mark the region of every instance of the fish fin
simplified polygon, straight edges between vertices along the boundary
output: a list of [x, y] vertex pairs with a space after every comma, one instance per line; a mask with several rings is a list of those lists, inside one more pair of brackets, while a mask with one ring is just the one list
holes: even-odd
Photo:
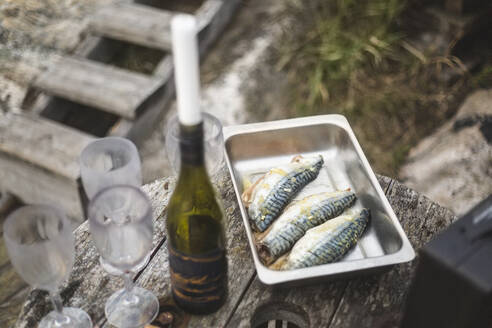
[[272, 228], [273, 226], [273, 222], [271, 223], [267, 229], [262, 232], [256, 232], [255, 235], [255, 239], [260, 242], [263, 240]]
[[274, 262], [274, 258], [271, 255], [267, 246], [261, 243], [258, 243], [256, 246], [259, 257], [263, 264], [267, 266]]
[[278, 258], [273, 264], [269, 265], [269, 269], [276, 270], [282, 270], [284, 269], [284, 265], [287, 263], [288, 255], [290, 253], [287, 253]]
[[248, 208], [252, 201], [252, 198], [253, 192], [256, 186], [264, 179], [265, 175], [260, 178], [253, 184], [251, 185], [242, 193], [241, 198], [245, 207]]

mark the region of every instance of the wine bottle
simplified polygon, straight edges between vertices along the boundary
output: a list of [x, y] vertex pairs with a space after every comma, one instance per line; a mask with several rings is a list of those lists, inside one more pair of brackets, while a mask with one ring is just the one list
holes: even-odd
[[168, 206], [167, 218], [168, 248], [172, 291], [175, 302], [185, 311], [195, 314], [205, 314], [214, 312], [220, 308], [227, 296], [227, 264], [225, 248], [224, 217], [221, 207], [217, 199], [205, 167], [204, 152], [203, 124], [199, 104], [198, 52], [196, 44], [195, 19], [187, 15], [178, 15], [172, 20], [173, 49], [175, 60], [175, 69], [178, 103], [179, 131], [179, 143], [181, 160], [179, 176]]

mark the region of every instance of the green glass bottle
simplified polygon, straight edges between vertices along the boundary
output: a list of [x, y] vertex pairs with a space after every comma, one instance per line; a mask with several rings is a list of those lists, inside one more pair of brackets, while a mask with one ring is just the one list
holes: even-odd
[[203, 139], [203, 122], [189, 126], [180, 124], [180, 139], [181, 164], [179, 176], [175, 189], [169, 202], [167, 222], [169, 261], [173, 296], [177, 304], [186, 311], [195, 314], [205, 314], [214, 312], [220, 308], [227, 296], [227, 265], [225, 249], [224, 222], [223, 212], [217, 200], [205, 167]]

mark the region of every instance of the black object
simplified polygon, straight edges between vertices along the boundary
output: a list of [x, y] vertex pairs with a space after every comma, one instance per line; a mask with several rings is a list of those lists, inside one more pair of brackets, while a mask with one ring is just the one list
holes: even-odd
[[492, 328], [492, 195], [491, 195], [453, 224], [445, 231], [430, 242], [420, 252], [420, 261], [409, 293], [401, 328]]

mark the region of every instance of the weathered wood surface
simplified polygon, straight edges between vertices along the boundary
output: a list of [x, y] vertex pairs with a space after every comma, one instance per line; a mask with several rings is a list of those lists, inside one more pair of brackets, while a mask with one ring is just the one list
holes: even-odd
[[0, 192], [0, 286], [3, 286], [0, 289], [0, 327], [10, 327], [15, 323], [19, 311], [29, 291], [28, 285], [17, 275], [15, 273], [8, 256], [5, 242], [3, 236], [3, 225], [4, 221], [10, 212], [21, 206], [21, 202], [9, 192]]
[[[205, 316], [190, 316], [177, 309], [170, 296], [170, 292], [167, 253], [164, 230], [165, 210], [171, 186], [164, 190], [167, 179], [145, 187], [156, 209], [156, 245], [160, 245], [148, 265], [135, 279], [138, 284], [153, 291], [160, 299], [162, 312], [171, 312], [175, 319], [173, 327], [255, 327], [269, 320], [276, 319], [293, 322], [300, 327], [358, 327], [385, 328], [398, 327], [403, 305], [416, 262], [398, 265], [383, 273], [347, 280], [342, 280], [304, 287], [288, 288], [273, 288], [262, 285], [256, 276], [235, 196], [228, 174], [223, 172], [219, 184], [228, 220], [227, 230], [229, 262], [229, 296], [225, 305], [216, 314]], [[100, 269], [96, 252], [89, 239], [87, 227], [84, 223], [77, 232], [77, 261], [69, 283], [65, 285], [62, 294], [66, 303], [87, 309], [96, 324], [107, 326], [103, 313], [103, 304], [110, 293], [120, 286], [119, 278], [110, 277]], [[378, 177], [386, 194], [413, 246], [418, 250], [436, 233], [448, 226], [455, 218], [450, 211], [432, 202], [425, 197], [389, 178]], [[24, 307], [16, 327], [30, 327], [52, 308], [42, 292], [33, 292]]]
[[6, 301], [0, 304], [0, 327], [13, 327], [15, 324], [19, 313], [31, 289], [27, 286], [21, 290]]
[[[10, 121], [2, 119], [0, 130], [0, 190], [7, 190], [20, 197], [27, 203], [49, 202], [59, 204], [72, 217], [82, 220], [82, 207], [76, 182], [78, 175], [78, 157], [89, 136], [68, 127], [63, 128], [63, 124], [73, 124], [67, 117], [67, 106], [72, 110], [90, 110], [99, 112], [91, 108], [76, 108], [65, 99], [74, 101], [120, 115], [116, 121], [105, 122], [108, 113], [101, 113], [94, 119], [85, 118], [86, 124], [78, 122], [77, 126], [85, 131], [104, 130], [102, 134], [127, 137], [138, 145], [143, 141], [165, 114], [174, 96], [173, 66], [171, 55], [165, 55], [151, 76], [139, 74], [105, 65], [115, 53], [121, 50], [121, 45], [116, 41], [89, 34], [75, 51], [73, 58], [64, 58], [34, 81], [26, 94], [22, 107], [33, 116], [29, 119], [42, 127], [47, 126], [54, 132], [48, 137], [44, 134], [34, 135], [39, 129], [26, 126], [25, 132], [18, 128], [14, 133], [23, 132], [18, 136], [11, 138]], [[203, 56], [230, 20], [241, 0], [207, 0], [197, 9], [196, 14], [200, 30], [199, 41], [200, 52]], [[60, 122], [53, 122], [39, 118], [40, 113]], [[83, 136], [77, 142], [69, 133]], [[18, 143], [17, 138], [21, 141], [31, 138], [29, 142]], [[43, 145], [52, 142], [51, 148]], [[103, 128], [110, 123], [111, 128]], [[154, 8], [148, 10], [160, 11]]]
[[0, 125], [0, 150], [5, 154], [16, 157], [20, 159], [41, 167], [47, 170], [55, 172], [67, 178], [75, 180], [78, 178], [79, 172], [78, 158], [82, 150], [87, 144], [93, 140], [91, 136], [49, 120], [44, 119], [39, 117], [22, 114], [9, 113], [1, 116]]
[[81, 208], [79, 200], [77, 179], [79, 174], [78, 156], [84, 147], [93, 140], [91, 136], [49, 120], [35, 116], [20, 114], [9, 113], [3, 115], [0, 121], [0, 187], [22, 197], [23, 201], [31, 203], [50, 202], [63, 205], [68, 215], [81, 219]]
[[121, 3], [117, 3], [101, 9], [96, 14], [90, 21], [89, 26], [89, 31], [94, 34], [144, 46], [164, 50], [171, 50], [170, 20], [173, 13], [143, 5]]
[[131, 119], [135, 118], [137, 107], [163, 83], [161, 79], [117, 68], [81, 58], [69, 57], [63, 57], [46, 71], [38, 76], [33, 83], [34, 87], [44, 92], [115, 114], [119, 116]]

